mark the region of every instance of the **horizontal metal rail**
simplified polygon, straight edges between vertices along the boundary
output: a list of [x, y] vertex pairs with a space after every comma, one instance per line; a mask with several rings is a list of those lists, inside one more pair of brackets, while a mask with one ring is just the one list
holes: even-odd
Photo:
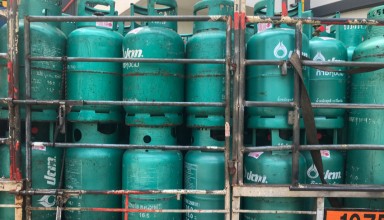
[[[314, 150], [384, 150], [384, 145], [359, 144], [334, 144], [330, 145], [300, 145], [298, 149], [301, 151]], [[278, 151], [287, 151], [292, 150], [293, 145], [285, 145], [281, 146], [247, 146], [243, 147], [242, 151], [245, 152], [257, 152]]]
[[226, 21], [231, 18], [228, 16], [197, 16], [186, 15], [182, 16], [25, 16], [25, 20], [32, 22], [74, 22], [97, 21], [109, 21], [113, 22], [124, 21], [138, 21], [136, 22], [145, 21]]
[[[365, 67], [380, 68], [384, 68], [384, 63], [382, 62], [365, 62], [345, 61], [320, 61], [306, 60], [302, 60], [301, 62], [303, 66], [320, 66], [341, 67]], [[287, 60], [245, 60], [244, 63], [246, 65], [282, 65], [285, 63], [289, 64], [291, 62]]]
[[179, 145], [181, 146], [175, 145], [143, 145], [121, 144], [107, 144], [85, 143], [62, 143], [42, 142], [31, 142], [32, 148], [48, 147], [65, 148], [103, 148], [126, 149], [150, 149], [173, 150], [190, 150], [213, 151], [217, 151], [221, 152], [225, 151], [225, 147], [223, 145], [222, 147], [218, 146], [189, 146]]
[[[64, 211], [83, 211], [104, 212], [113, 212], [134, 213], [228, 213], [231, 211], [221, 210], [202, 210], [180, 209], [136, 209], [114, 208], [91, 208], [83, 207], [79, 208], [75, 207], [62, 207], [64, 208], [60, 208]], [[29, 209], [33, 211], [37, 211], [38, 210], [42, 211], [57, 210], [57, 208], [35, 207], [30, 207]]]
[[227, 190], [188, 190], [184, 189], [174, 190], [80, 190], [58, 189], [31, 189], [29, 190], [25, 190], [14, 192], [14, 194], [25, 195], [64, 195], [122, 195], [132, 195], [155, 194], [175, 194], [180, 195], [184, 194], [203, 195], [225, 195], [227, 192]]
[[285, 24], [295, 24], [300, 22], [303, 24], [315, 24], [319, 25], [321, 24], [332, 25], [330, 24], [339, 25], [367, 25], [380, 26], [384, 26], [384, 20], [375, 20], [371, 19], [371, 20], [363, 18], [325, 18], [317, 17], [303, 18], [283, 16], [276, 16], [272, 17], [264, 16], [246, 16], [246, 22], [249, 23], [262, 23]]
[[8, 59], [8, 54], [6, 53], [0, 53], [0, 59]]
[[0, 211], [2, 207], [3, 208], [21, 208], [24, 206], [19, 205], [5, 204], [0, 204]]
[[[315, 108], [328, 108], [347, 109], [384, 109], [384, 104], [376, 104], [356, 103], [311, 103], [312, 107]], [[292, 102], [271, 102], [251, 101], [245, 101], [244, 107], [294, 107], [294, 103]]]
[[14, 100], [6, 98], [7, 99], [0, 99], [5, 102], [11, 102], [14, 104], [37, 105], [66, 105], [73, 106], [92, 105], [96, 105], [131, 106], [154, 106], [152, 105], [161, 106], [195, 106], [218, 107], [224, 107], [226, 103], [222, 102], [163, 102], [141, 101], [99, 101], [77, 100]]
[[[66, 61], [69, 62], [130, 62], [153, 63], [159, 63], [157, 62], [166, 63], [190, 63], [194, 64], [198, 63], [203, 64], [225, 64], [227, 60], [223, 59], [186, 59], [156, 58], [117, 58], [99, 57], [95, 58], [87, 57], [65, 57]], [[35, 56], [31, 56], [28, 58], [32, 61], [62, 61], [64, 57], [51, 57]]]
[[10, 140], [9, 138], [0, 138], [0, 144], [8, 144]]
[[293, 214], [310, 215], [315, 215], [318, 213], [314, 211], [298, 211], [280, 210], [235, 210], [232, 212], [241, 213], [250, 213], [267, 214]]
[[[290, 185], [280, 185], [249, 184], [241, 186], [233, 186], [233, 196], [236, 197], [304, 197], [308, 198], [325, 197], [352, 198], [365, 198], [369, 197], [374, 198], [384, 198], [384, 187], [368, 187], [364, 186], [360, 187], [357, 185], [350, 186], [342, 185], [339, 187], [334, 186], [333, 184], [324, 186], [324, 185], [319, 186], [317, 185], [301, 185], [300, 183], [298, 187], [293, 187]], [[309, 186], [313, 189], [318, 189], [316, 190], [309, 190]], [[377, 188], [377, 191], [373, 190]], [[374, 193], [371, 191], [375, 191]]]

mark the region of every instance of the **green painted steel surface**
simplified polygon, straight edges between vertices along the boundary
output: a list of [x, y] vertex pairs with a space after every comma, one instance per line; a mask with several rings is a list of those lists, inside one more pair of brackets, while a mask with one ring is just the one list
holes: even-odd
[[[346, 183], [351, 184], [384, 184], [384, 174], [382, 171], [384, 156], [384, 151], [368, 150], [351, 150], [347, 152], [346, 175]], [[384, 137], [382, 134], [382, 126], [384, 123], [384, 112], [379, 110], [355, 109], [350, 111], [349, 120], [349, 144], [384, 144]], [[357, 103], [384, 104], [383, 87], [383, 70], [379, 70], [360, 74], [351, 75], [351, 103]], [[356, 48], [353, 57], [353, 61], [364, 62], [383, 62], [384, 49], [382, 46], [384, 43], [384, 39], [382, 35], [384, 31], [383, 27], [378, 27], [368, 32], [368, 38]], [[378, 209], [384, 209], [384, 204], [382, 199], [349, 199], [345, 201], [347, 207], [352, 207]], [[368, 17], [372, 16], [372, 11], [380, 10], [384, 7], [381, 7], [370, 10]], [[382, 18], [382, 15], [374, 18]]]
[[[78, 0], [77, 3], [77, 15], [80, 16], [115, 16], [115, 1], [113, 0]], [[86, 27], [102, 26], [107, 26], [111, 28], [115, 25], [111, 22], [97, 22], [93, 21], [91, 22], [77, 22], [77, 28]]]
[[[94, 100], [117, 101], [121, 101], [121, 87], [122, 67], [121, 63], [111, 62], [70, 62], [68, 67], [67, 88], [66, 98], [70, 100]], [[71, 57], [97, 57], [118, 58], [122, 56], [122, 36], [118, 33], [104, 28], [94, 27], [84, 27], [75, 30], [69, 35], [67, 53]], [[72, 121], [110, 121], [121, 122], [121, 106], [102, 106], [85, 106], [73, 107], [67, 118]]]
[[[34, 1], [28, 0], [21, 0], [20, 3], [18, 10], [19, 16], [20, 19], [24, 19], [24, 16], [30, 15], [31, 16], [59, 16], [61, 15], [61, 11], [62, 1], [60, 0], [32, 0]], [[54, 26], [56, 27], [60, 27], [60, 22], [49, 22], [49, 24]]]
[[[76, 22], [61, 22], [60, 27], [61, 31], [67, 36], [78, 27], [76, 27]], [[63, 13], [62, 16], [71, 16], [71, 15]]]
[[[346, 67], [337, 67], [335, 72], [330, 72], [312, 68], [309, 71], [309, 79], [308, 88], [311, 101], [315, 103], [346, 103], [346, 95], [347, 75], [336, 71], [344, 71]], [[310, 40], [310, 59], [317, 61], [347, 61], [347, 51], [344, 44], [340, 41], [333, 38], [325, 37], [315, 37]], [[316, 128], [342, 128], [344, 125], [344, 117], [345, 109], [314, 109]]]
[[[41, 146], [34, 146], [32, 149], [32, 188], [47, 189], [56, 189], [59, 187], [60, 175], [62, 164], [62, 149], [58, 148], [45, 147]], [[32, 126], [32, 141], [52, 141], [53, 129], [54, 124], [40, 123], [34, 123]], [[9, 167], [10, 163], [9, 156], [9, 147], [3, 144], [0, 148], [0, 172], [1, 177], [9, 178]], [[32, 196], [32, 205], [36, 207], [42, 207], [51, 208], [56, 206], [56, 197], [53, 195], [40, 196]], [[55, 211], [32, 211], [32, 219], [47, 220], [55, 219], [56, 213]], [[14, 209], [12, 208], [0, 209], [0, 219], [9, 220], [14, 220]], [[3, 192], [0, 192], [0, 204], [14, 204], [14, 196]], [[22, 143], [22, 170], [23, 176], [25, 179], [25, 170], [24, 172], [25, 164], [25, 145]]]
[[[383, 19], [384, 17], [384, 6], [382, 5], [373, 8], [369, 10], [367, 15], [367, 19]], [[366, 29], [366, 34], [367, 38], [369, 38], [377, 36], [383, 36], [384, 34], [384, 28], [381, 26], [367, 26]]]
[[[128, 62], [123, 64], [123, 100], [128, 101], [158, 101], [179, 102], [184, 101], [184, 65], [171, 63], [150, 63]], [[184, 43], [180, 36], [172, 30], [159, 27], [140, 27], [131, 31], [124, 37], [123, 44], [123, 54], [125, 58], [184, 58]], [[162, 126], [177, 125], [182, 123], [182, 107], [125, 106], [126, 116], [125, 121], [127, 125], [154, 126]]]
[[[173, 189], [182, 189], [182, 173], [183, 161], [182, 154], [178, 151], [146, 150], [127, 150], [124, 154], [123, 158], [122, 187], [125, 190], [150, 190]], [[130, 144], [149, 145], [176, 145], [176, 139], [172, 134], [172, 128], [158, 128], [130, 127]], [[182, 200], [177, 200], [177, 195], [167, 194], [155, 194], [133, 195], [129, 195], [129, 208], [144, 209], [181, 209], [182, 205]], [[181, 213], [149, 213], [144, 212], [140, 213], [129, 213], [128, 218], [132, 220], [140, 219], [167, 220], [177, 220], [181, 219]], [[125, 198], [123, 198], [122, 207], [125, 207]]]
[[[273, 151], [271, 152], [252, 152], [244, 155], [244, 184], [291, 184], [291, 179], [292, 153], [285, 151]], [[242, 209], [251, 210], [307, 210], [306, 199], [298, 198], [271, 198], [267, 197], [263, 198], [251, 198], [247, 197], [242, 200]], [[243, 215], [243, 220], [268, 220], [272, 219], [293, 220], [297, 220], [306, 219], [306, 216], [302, 215], [286, 214], [253, 214], [247, 213]], [[284, 138], [279, 137], [286, 134], [286, 130], [272, 130], [271, 136], [272, 144], [273, 146], [290, 144], [293, 142], [288, 138]], [[306, 170], [306, 162], [304, 156], [300, 154], [299, 161], [299, 182], [303, 184], [306, 180], [306, 176], [304, 170]]]
[[[186, 101], [191, 102], [225, 102], [225, 71], [226, 69], [224, 64], [188, 64], [186, 70]], [[226, 23], [222, 22], [194, 22], [194, 35], [188, 41], [186, 48], [186, 54], [189, 59], [226, 59]], [[187, 107], [187, 126], [194, 127], [220, 127], [224, 126], [224, 107]], [[198, 12], [204, 9], [208, 10], [208, 15], [233, 15], [233, 1], [224, 0], [218, 1], [204, 0], [195, 4], [194, 9], [194, 14], [198, 14]]]
[[338, 36], [339, 40], [343, 42], [346, 46], [347, 47], [348, 59], [350, 62], [352, 59], [353, 53], [356, 47], [357, 46], [362, 42], [363, 42], [366, 37], [366, 30], [367, 26], [363, 25], [343, 25], [337, 28], [339, 32]]
[[[293, 100], [293, 85], [294, 71], [292, 67], [288, 67], [287, 75], [282, 75], [281, 70], [278, 65], [255, 65], [251, 66], [247, 66], [246, 77], [246, 99], [250, 101], [259, 101], [288, 102]], [[294, 44], [295, 34], [293, 29], [277, 28], [273, 28], [254, 35], [248, 42], [246, 55], [247, 59], [287, 60], [294, 51]], [[248, 109], [248, 128], [289, 128], [287, 119], [289, 108], [263, 107], [252, 107]], [[303, 34], [302, 51], [302, 55], [308, 57], [309, 51], [308, 38]], [[306, 67], [303, 72], [305, 78], [308, 75]]]
[[[65, 189], [98, 190], [117, 190], [121, 189], [121, 170], [122, 158], [124, 151], [117, 149], [109, 149], [105, 148], [101, 149], [72, 148], [67, 149], [65, 165]], [[108, 144], [117, 143], [118, 139], [117, 124], [79, 123], [73, 124], [72, 137], [74, 143], [99, 143]], [[115, 195], [81, 195], [77, 197], [72, 197], [66, 202], [66, 207], [78, 207], [117, 208], [121, 207], [121, 196]], [[121, 214], [117, 212], [95, 212], [65, 211], [65, 219], [70, 220], [90, 219], [97, 220], [121, 220]]]
[[[62, 62], [44, 61], [33, 61], [31, 64], [31, 99], [48, 100], [56, 100], [63, 99], [61, 84], [62, 84]], [[31, 23], [31, 56], [44, 56], [61, 57], [65, 55], [66, 37], [60, 30], [46, 23]], [[24, 38], [24, 25], [23, 21], [19, 21], [19, 40], [18, 44], [19, 56], [19, 68], [20, 84], [19, 99], [25, 99], [25, 79]], [[54, 106], [34, 106], [32, 109], [32, 121], [54, 121], [57, 116], [56, 111]], [[0, 59], [0, 97], [4, 98], [8, 97], [8, 76], [7, 63], [4, 59]], [[4, 25], [0, 30], [0, 53], [7, 53], [8, 44], [7, 37], [7, 25]], [[7, 106], [1, 103], [0, 118], [4, 119], [8, 118]], [[25, 117], [24, 112], [21, 117]], [[25, 110], [22, 107], [22, 113]]]
[[[185, 157], [184, 168], [184, 188], [187, 189], [212, 190], [223, 190], [225, 181], [224, 164], [224, 154], [221, 152], [188, 151]], [[184, 196], [184, 208], [193, 210], [200, 209], [224, 209], [224, 196], [210, 195], [188, 195], [190, 194]], [[224, 146], [224, 141], [220, 138], [215, 138], [214, 133], [219, 132], [224, 133], [223, 129], [214, 131], [208, 130], [194, 129], [192, 133], [193, 142], [192, 145], [197, 146]], [[215, 220], [220, 220], [224, 219], [224, 214], [214, 214], [186, 213], [185, 219], [190, 220], [202, 220], [206, 219]]]

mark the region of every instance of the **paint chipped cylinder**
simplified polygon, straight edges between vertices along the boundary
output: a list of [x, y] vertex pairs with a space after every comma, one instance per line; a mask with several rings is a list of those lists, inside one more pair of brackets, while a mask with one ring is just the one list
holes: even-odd
[[[122, 64], [118, 62], [69, 62], [67, 78], [67, 86], [66, 99], [70, 100], [111, 101], [121, 101], [121, 88]], [[87, 57], [96, 58], [100, 57], [109, 58], [120, 58], [122, 55], [121, 46], [122, 48], [122, 35], [113, 30], [114, 24], [111, 22], [93, 22], [82, 24], [81, 28], [76, 29], [69, 35], [68, 40], [67, 55], [71, 57]], [[76, 122], [89, 122], [94, 121], [113, 122], [120, 122], [122, 109], [120, 106], [89, 105], [83, 106], [73, 106], [68, 116], [68, 120]], [[113, 16], [115, 12], [113, 7], [114, 1], [106, 1], [110, 6], [110, 10], [107, 15]], [[80, 3], [96, 3], [99, 1], [91, 1], [81, 0]], [[79, 8], [79, 13], [85, 10], [84, 8]], [[85, 4], [78, 5], [86, 8]]]
[[[184, 64], [178, 63], [146, 63], [145, 62], [127, 62], [123, 64], [123, 101], [170, 102], [184, 102]], [[123, 40], [123, 54], [124, 58], [151, 58], [174, 59], [180, 59], [184, 58], [184, 43], [181, 37], [172, 29], [164, 28], [164, 24], [153, 22], [148, 26], [136, 28], [127, 33]], [[131, 126], [174, 126], [182, 124], [183, 120], [182, 113], [184, 107], [174, 106], [124, 106], [126, 112], [125, 123]], [[155, 7], [154, 3], [167, 7], [174, 7], [176, 2], [172, 0], [166, 1], [162, 1], [151, 0], [148, 7]], [[148, 8], [149, 12], [154, 13], [152, 9]]]
[[[65, 176], [64, 183], [66, 189], [77, 190], [117, 190], [121, 189], [121, 168], [122, 158], [124, 151], [119, 149], [99, 148], [69, 148], [66, 153], [64, 176]], [[118, 139], [118, 128], [117, 124], [101, 123], [76, 123], [72, 125], [71, 137], [74, 143], [86, 143], [109, 144], [117, 143]], [[102, 208], [120, 208], [121, 202], [121, 196], [117, 195], [82, 195], [69, 198], [65, 207], [72, 208], [76, 207], [87, 208], [93, 207]], [[121, 214], [117, 212], [104, 212], [64, 211], [66, 220], [90, 219], [97, 220], [121, 220]]]
[[[226, 68], [225, 64], [187, 64], [186, 73], [186, 102], [225, 102], [225, 74]], [[186, 54], [189, 59], [226, 59], [226, 22], [194, 22], [194, 34], [188, 41], [186, 47]], [[224, 107], [187, 107], [187, 126], [192, 127], [220, 127], [224, 126]], [[230, 16], [233, 15], [233, 1], [225, 0], [216, 1], [208, 0], [204, 0], [194, 4], [194, 16], [203, 10], [208, 10], [208, 15], [222, 16], [226, 15]]]
[[[347, 150], [346, 175], [346, 184], [384, 184], [384, 175], [381, 168], [384, 160], [384, 152], [379, 150]], [[384, 124], [384, 112], [380, 110], [368, 109], [351, 109], [348, 121], [348, 133], [349, 144], [376, 144], [380, 145], [384, 144], [384, 138], [382, 134], [382, 124]], [[351, 75], [351, 103], [372, 104], [379, 104], [384, 103], [383, 88], [384, 81], [383, 76], [384, 72], [382, 68], [380, 70]], [[354, 52], [353, 61], [362, 62], [384, 62], [383, 55], [384, 53], [382, 45], [384, 44], [383, 32], [384, 34], [384, 27], [378, 26], [374, 28], [367, 29], [368, 39], [357, 46]], [[345, 201], [347, 207], [378, 209], [384, 209], [384, 204], [383, 199], [378, 198], [366, 199], [358, 199], [352, 198]], [[368, 14], [368, 18], [382, 18], [383, 5], [370, 10]]]
[[[225, 178], [224, 167], [225, 161], [223, 152], [207, 152], [196, 150], [192, 150], [187, 153], [185, 157], [184, 168], [184, 188], [191, 190], [224, 190]], [[184, 196], [184, 208], [190, 210], [203, 210], [205, 209], [220, 210], [224, 209], [224, 196], [220, 195], [197, 195], [189, 194]], [[224, 146], [224, 130], [197, 129], [193, 129], [192, 134], [192, 145], [197, 146]], [[214, 220], [220, 220], [224, 219], [224, 214], [212, 213], [197, 213], [187, 212], [185, 215], [185, 220], [203, 220], [207, 219]]]
[[[152, 190], [175, 189], [182, 189], [182, 179], [183, 157], [180, 151], [169, 150], [167, 151], [152, 149], [148, 150], [128, 150], [124, 153], [122, 171], [122, 190]], [[126, 202], [129, 208], [140, 209], [182, 209], [182, 200], [173, 194], [130, 194], [128, 200], [123, 196], [122, 208], [126, 207]], [[130, 127], [130, 144], [139, 145], [176, 145], [176, 137], [172, 135], [172, 128], [167, 127], [159, 128], [135, 127]], [[181, 219], [181, 213], [167, 213], [145, 212], [132, 212], [123, 214], [123, 219], [126, 214], [129, 220], [147, 219], [160, 220], [177, 219]]]

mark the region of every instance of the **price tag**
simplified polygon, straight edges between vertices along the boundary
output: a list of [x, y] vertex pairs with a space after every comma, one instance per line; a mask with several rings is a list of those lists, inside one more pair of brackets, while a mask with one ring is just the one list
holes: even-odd
[[384, 210], [373, 210], [353, 209], [326, 209], [325, 211], [324, 220], [384, 220]]

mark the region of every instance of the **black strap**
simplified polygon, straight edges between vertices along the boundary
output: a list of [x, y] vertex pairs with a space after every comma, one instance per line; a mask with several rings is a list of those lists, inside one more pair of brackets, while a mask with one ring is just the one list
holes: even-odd
[[[290, 61], [296, 71], [295, 71], [298, 75], [300, 79], [300, 101], [305, 128], [307, 141], [309, 145], [318, 145], [319, 143], [317, 137], [317, 130], [315, 124], [314, 115], [310, 99], [307, 90], [305, 86], [304, 81], [302, 70], [302, 66], [300, 58], [295, 51], [290, 58]], [[324, 170], [320, 150], [312, 150], [310, 152], [315, 166], [319, 174], [320, 179], [323, 184], [327, 184], [327, 183], [324, 177]], [[330, 202], [332, 207], [341, 207], [340, 201], [336, 198], [328, 198], [329, 202]]]

